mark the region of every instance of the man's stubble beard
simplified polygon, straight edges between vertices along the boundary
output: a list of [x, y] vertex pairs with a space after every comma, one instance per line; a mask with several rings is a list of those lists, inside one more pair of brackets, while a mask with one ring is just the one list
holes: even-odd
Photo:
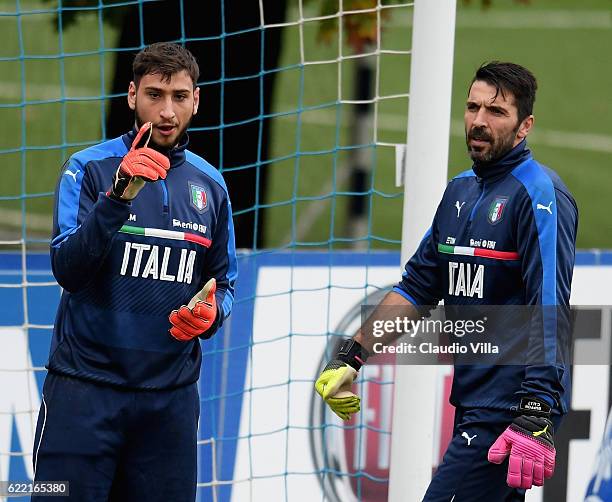
[[[170, 150], [176, 146], [180, 141], [183, 136], [190, 125], [193, 118], [193, 115], [189, 120], [183, 127], [179, 129], [176, 141], [170, 146], [164, 146], [157, 144], [154, 140], [152, 135], [149, 143], [149, 147], [161, 152], [166, 152]], [[139, 130], [146, 121], [141, 118], [138, 112], [138, 108], [139, 107], [135, 106], [135, 120], [137, 128]]]
[[486, 135], [491, 145], [489, 150], [483, 155], [479, 152], [474, 152], [469, 145], [468, 142], [472, 135], [479, 136], [478, 131], [468, 134], [466, 131], [466, 141], [468, 153], [473, 162], [478, 163], [491, 163], [501, 158], [512, 149], [520, 124], [516, 128], [503, 137], [494, 139], [487, 135]]

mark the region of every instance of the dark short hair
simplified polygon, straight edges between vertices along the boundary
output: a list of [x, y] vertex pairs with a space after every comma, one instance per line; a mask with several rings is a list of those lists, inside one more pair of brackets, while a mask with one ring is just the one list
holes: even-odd
[[192, 80], [194, 88], [196, 87], [199, 75], [199, 67], [196, 60], [190, 51], [177, 43], [165, 42], [160, 42], [149, 45], [137, 53], [133, 62], [133, 69], [134, 81], [137, 87], [140, 80], [144, 75], [151, 74], [160, 74], [163, 81], [169, 81], [173, 75], [184, 70], [188, 73]]
[[514, 96], [516, 105], [518, 110], [518, 117], [519, 123], [532, 114], [537, 86], [537, 81], [533, 74], [527, 69], [517, 64], [506, 62], [492, 61], [483, 64], [479, 67], [470, 85], [470, 89], [475, 81], [483, 81], [496, 88], [495, 98], [500, 92], [502, 97], [506, 98], [506, 92], [510, 93]]

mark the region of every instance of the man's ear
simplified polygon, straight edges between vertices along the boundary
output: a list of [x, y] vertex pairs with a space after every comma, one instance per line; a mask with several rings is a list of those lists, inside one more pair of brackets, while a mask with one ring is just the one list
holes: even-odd
[[135, 110], [136, 106], [136, 95], [137, 89], [135, 84], [132, 80], [129, 85], [127, 97], [128, 105], [131, 110]]
[[534, 123], [534, 115], [530, 115], [524, 119], [520, 125], [517, 133], [517, 137], [521, 142], [528, 135]]
[[198, 111], [200, 94], [200, 88], [196, 87], [193, 92], [194, 97], [193, 114], [194, 115], [196, 115], [197, 111]]

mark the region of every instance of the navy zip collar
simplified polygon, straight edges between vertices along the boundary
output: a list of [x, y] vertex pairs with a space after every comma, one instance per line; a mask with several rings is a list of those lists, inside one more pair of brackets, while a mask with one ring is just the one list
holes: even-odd
[[481, 180], [488, 182], [495, 181], [503, 177], [519, 165], [531, 158], [531, 153], [529, 148], [527, 148], [526, 139], [523, 140], [500, 158], [490, 162], [475, 162], [472, 168], [477, 177]]
[[[180, 139], [178, 144], [173, 148], [171, 150], [162, 152], [170, 158], [170, 169], [180, 166], [185, 160], [185, 151], [189, 142], [189, 137], [186, 131]], [[130, 149], [137, 132], [135, 126], [132, 130], [121, 136], [127, 148]]]

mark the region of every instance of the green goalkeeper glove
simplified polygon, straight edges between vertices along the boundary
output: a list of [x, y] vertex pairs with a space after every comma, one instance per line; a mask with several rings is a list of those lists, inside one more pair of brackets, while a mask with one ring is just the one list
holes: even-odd
[[351, 415], [360, 411], [360, 398], [352, 392], [352, 385], [357, 376], [359, 370], [366, 360], [369, 354], [360, 344], [353, 339], [349, 339], [342, 344], [335, 358], [328, 363], [318, 378], [315, 384], [315, 389], [330, 407], [333, 412], [343, 420], [350, 420]]

